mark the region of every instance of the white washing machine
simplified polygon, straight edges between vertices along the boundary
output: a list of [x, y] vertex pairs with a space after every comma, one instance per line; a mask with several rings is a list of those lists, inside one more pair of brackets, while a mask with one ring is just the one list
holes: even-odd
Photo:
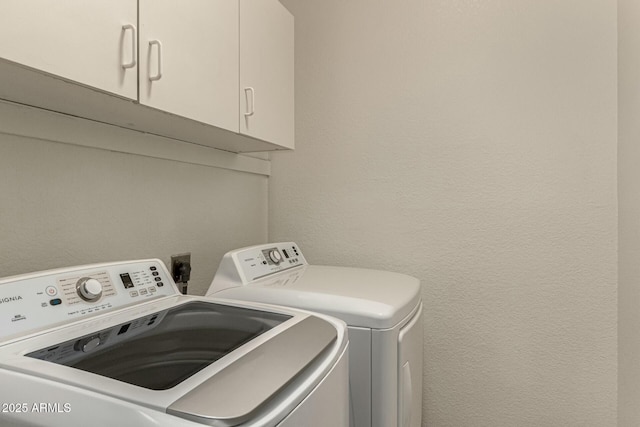
[[383, 271], [353, 268], [309, 265], [298, 246], [293, 242], [262, 245], [234, 250], [224, 255], [207, 295], [247, 301], [268, 303], [300, 308], [333, 316], [343, 320], [348, 324], [350, 361], [351, 425], [357, 427], [420, 427], [422, 418], [423, 327], [420, 282], [415, 278], [401, 274]]
[[348, 425], [348, 344], [346, 326], [339, 320], [293, 309], [181, 295], [163, 263], [157, 259], [59, 269], [0, 280], [0, 426], [125, 426], [148, 427], [242, 426], [317, 427]]

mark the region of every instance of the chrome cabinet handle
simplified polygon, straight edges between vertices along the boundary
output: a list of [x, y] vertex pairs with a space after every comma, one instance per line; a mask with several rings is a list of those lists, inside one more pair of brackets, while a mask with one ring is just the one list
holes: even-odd
[[[254, 88], [250, 87], [246, 87], [244, 90], [247, 101], [247, 109], [248, 111], [244, 113], [244, 116], [247, 117], [254, 115], [255, 109], [255, 93]], [[248, 95], [249, 91], [251, 94], [251, 102], [249, 103], [249, 99], [247, 95]], [[249, 110], [249, 105], [250, 103], [250, 108]]]
[[132, 34], [131, 37], [131, 47], [132, 51], [131, 56], [131, 60], [128, 62], [124, 62], [124, 57], [123, 59], [122, 68], [126, 69], [135, 67], [137, 63], [137, 57], [136, 48], [137, 42], [136, 31], [136, 27], [131, 24], [127, 24], [122, 26], [123, 35], [130, 30]]
[[153, 41], [149, 41], [149, 48], [151, 52], [151, 50], [153, 45], [157, 45], [158, 52], [157, 59], [157, 74], [152, 76], [150, 73], [149, 77], [149, 81], [156, 81], [161, 79], [162, 77], [162, 45], [160, 41], [158, 40], [151, 40]]

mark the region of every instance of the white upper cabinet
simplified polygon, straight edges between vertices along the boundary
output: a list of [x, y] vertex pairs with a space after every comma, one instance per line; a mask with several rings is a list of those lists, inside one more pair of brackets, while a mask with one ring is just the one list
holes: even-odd
[[140, 32], [140, 87], [139, 100], [141, 104], [235, 132], [239, 131], [238, 115], [239, 101], [237, 94], [239, 83], [239, 68], [238, 61], [239, 37], [238, 18], [239, 8], [237, 0], [191, 0], [187, 1], [165, 0], [139, 0]]
[[267, 151], [294, 148], [294, 18], [278, 0], [2, 0], [0, 7], [0, 100], [15, 102], [147, 133], [235, 152]]
[[137, 0], [3, 0], [0, 9], [0, 58], [37, 70], [130, 99], [137, 99], [137, 54], [136, 50]]
[[276, 143], [285, 148], [294, 148], [294, 19], [290, 12], [276, 0], [240, 0], [240, 132], [257, 139]]

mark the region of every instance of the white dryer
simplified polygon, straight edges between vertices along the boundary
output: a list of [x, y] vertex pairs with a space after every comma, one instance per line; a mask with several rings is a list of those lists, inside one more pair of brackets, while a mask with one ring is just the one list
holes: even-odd
[[348, 426], [348, 343], [345, 323], [330, 317], [256, 303], [244, 303], [181, 295], [163, 263], [157, 259], [69, 268], [7, 278], [0, 281], [0, 426], [62, 427], [79, 426], [194, 427], [203, 425], [218, 426], [284, 426]]
[[292, 242], [261, 245], [234, 250], [224, 255], [207, 295], [212, 296], [295, 307], [336, 317], [347, 323], [349, 336], [349, 366], [351, 405], [351, 427], [420, 427], [422, 418], [423, 324], [420, 284], [417, 279], [403, 274], [367, 269], [309, 265], [298, 246]]

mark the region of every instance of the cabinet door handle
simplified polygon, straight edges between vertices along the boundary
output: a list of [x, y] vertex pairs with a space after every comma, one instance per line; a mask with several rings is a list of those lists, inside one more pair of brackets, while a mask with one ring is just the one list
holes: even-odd
[[[244, 89], [247, 103], [247, 112], [244, 113], [244, 116], [247, 117], [254, 115], [255, 109], [255, 93], [254, 88], [250, 87], [247, 87]], [[249, 104], [249, 99], [248, 95], [250, 91], [251, 97], [250, 96], [251, 101]], [[250, 109], [249, 107], [250, 104]]]
[[130, 24], [122, 25], [123, 37], [126, 32], [130, 30], [132, 34], [131, 35], [131, 60], [128, 62], [124, 62], [124, 57], [123, 59], [122, 68], [126, 69], [135, 67], [137, 63], [137, 57], [136, 48], [137, 42], [136, 31], [136, 27]]
[[158, 40], [153, 40], [149, 42], [149, 49], [151, 53], [152, 45], [157, 45], [157, 51], [158, 49], [157, 58], [157, 74], [152, 76], [153, 75], [149, 74], [149, 81], [156, 81], [162, 79], [162, 43]]

